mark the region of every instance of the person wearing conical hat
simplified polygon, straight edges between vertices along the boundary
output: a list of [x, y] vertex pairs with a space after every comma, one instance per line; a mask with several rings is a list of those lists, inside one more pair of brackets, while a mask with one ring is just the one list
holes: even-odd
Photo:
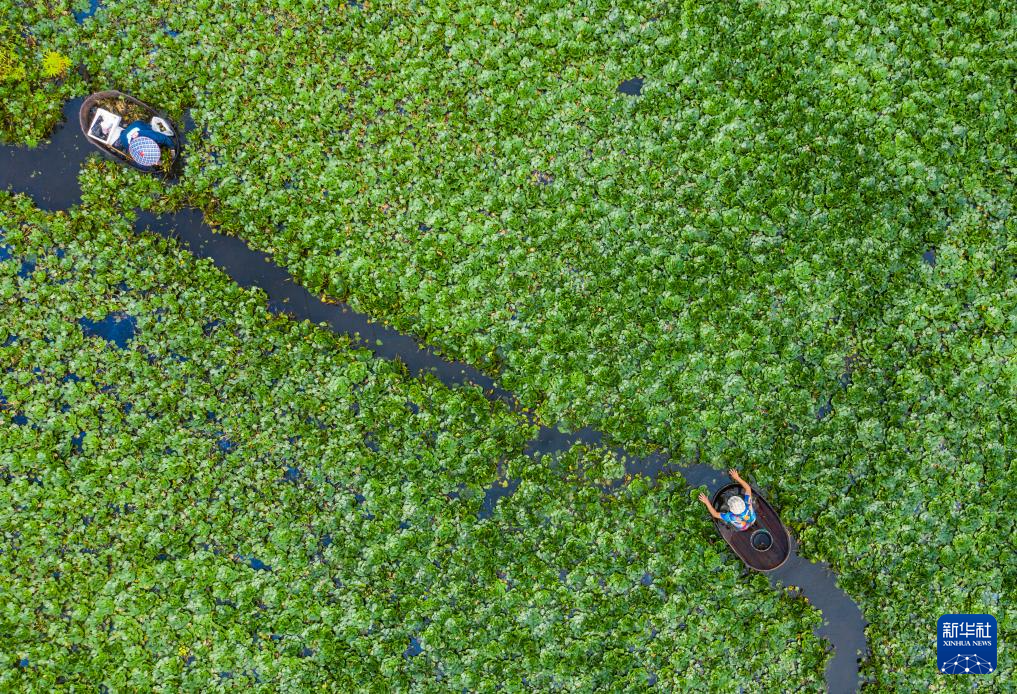
[[743, 495], [735, 494], [727, 499], [725, 512], [721, 513], [715, 509], [707, 496], [701, 492], [698, 498], [707, 508], [711, 516], [716, 519], [722, 520], [736, 530], [741, 531], [746, 530], [756, 522], [756, 515], [753, 505], [752, 490], [749, 484], [743, 480], [736, 469], [730, 469], [729, 476], [742, 487]]
[[153, 129], [148, 123], [140, 120], [133, 122], [123, 129], [117, 141], [118, 148], [129, 153], [132, 160], [139, 166], [145, 168], [151, 168], [158, 164], [161, 159], [160, 145], [172, 149], [175, 145], [174, 140], [170, 137]]

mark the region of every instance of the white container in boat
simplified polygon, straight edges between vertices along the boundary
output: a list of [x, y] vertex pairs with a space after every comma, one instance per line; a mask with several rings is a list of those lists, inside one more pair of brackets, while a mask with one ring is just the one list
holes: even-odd
[[166, 135], [171, 136], [174, 134], [167, 121], [157, 116], [151, 119], [150, 124], [155, 130]]

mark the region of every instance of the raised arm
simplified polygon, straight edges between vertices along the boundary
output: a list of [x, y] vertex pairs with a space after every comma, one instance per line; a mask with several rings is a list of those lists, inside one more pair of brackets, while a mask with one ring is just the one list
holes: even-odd
[[716, 519], [720, 519], [721, 515], [713, 506], [710, 500], [704, 493], [700, 493], [698, 498], [706, 507], [711, 516]]
[[729, 472], [730, 477], [741, 486], [744, 493], [751, 498], [752, 492], [750, 485], [741, 477], [737, 470], [732, 468]]

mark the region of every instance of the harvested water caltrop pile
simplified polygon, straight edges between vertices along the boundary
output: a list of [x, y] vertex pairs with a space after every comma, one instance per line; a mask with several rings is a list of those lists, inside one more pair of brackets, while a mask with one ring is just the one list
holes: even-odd
[[[68, 99], [111, 88], [133, 95], [190, 127], [178, 178], [167, 182], [93, 155], [80, 169], [81, 204], [48, 211], [14, 185], [0, 196], [0, 691], [524, 691], [1010, 691], [1016, 678], [1017, 516], [1009, 507], [1017, 476], [1017, 233], [1014, 208], [1017, 12], [996, 3], [821, 2], [409, 3], [190, 0], [10, 2], [0, 5], [0, 138], [13, 147], [44, 144]], [[858, 682], [828, 681], [829, 644], [813, 634], [825, 617], [791, 586], [778, 590], [729, 551], [680, 474], [628, 475], [616, 449], [739, 470], [767, 493], [807, 561], [827, 563], [867, 621]], [[296, 282], [486, 372], [520, 399], [514, 410], [475, 387], [447, 387], [320, 326], [269, 313], [263, 291], [240, 288], [208, 261], [133, 225], [138, 211], [188, 208], [283, 266]], [[947, 614], [993, 614], [999, 622], [999, 664], [990, 675], [947, 675], [936, 670], [936, 619]], [[611, 447], [577, 444], [559, 455], [527, 454], [536, 422], [600, 430]]]

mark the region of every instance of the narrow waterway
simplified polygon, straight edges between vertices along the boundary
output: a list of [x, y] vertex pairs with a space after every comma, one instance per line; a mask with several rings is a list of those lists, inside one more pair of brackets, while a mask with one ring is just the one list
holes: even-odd
[[[266, 254], [251, 248], [240, 238], [219, 234], [206, 223], [200, 210], [184, 209], [161, 216], [138, 210], [135, 227], [138, 233], [155, 233], [178, 242], [199, 258], [208, 258], [241, 286], [259, 288], [267, 294], [269, 311], [328, 325], [333, 332], [348, 336], [381, 359], [400, 360], [414, 376], [429, 372], [450, 388], [471, 384], [481, 387], [489, 399], [504, 402], [534, 425], [533, 413], [525, 412], [513, 394], [501, 388], [495, 380], [468, 364], [444, 358], [412, 337], [383, 325], [341, 303], [327, 303], [304, 288]], [[781, 568], [768, 574], [772, 586], [795, 586], [823, 614], [824, 622], [815, 633], [829, 642], [835, 652], [825, 671], [830, 694], [858, 691], [859, 660], [868, 653], [864, 632], [865, 622], [858, 605], [836, 585], [836, 577], [827, 565], [810, 562], [799, 555], [792, 537], [792, 554]], [[35, 149], [0, 144], [0, 188], [29, 195], [39, 208], [52, 211], [66, 209], [81, 202], [76, 174], [88, 154], [97, 154], [76, 125], [81, 98], [66, 103], [63, 122], [46, 143]], [[634, 458], [619, 448], [611, 449], [624, 459], [626, 472], [655, 479], [663, 475], [681, 474], [691, 487], [707, 486], [710, 495], [729, 481], [719, 470], [698, 461], [681, 465], [662, 452]], [[567, 434], [556, 427], [541, 426], [525, 450], [528, 455], [554, 455], [580, 443], [592, 446], [603, 445], [603, 434], [588, 427]], [[519, 480], [498, 480], [486, 491], [480, 517], [492, 514], [499, 499], [514, 492]]]

